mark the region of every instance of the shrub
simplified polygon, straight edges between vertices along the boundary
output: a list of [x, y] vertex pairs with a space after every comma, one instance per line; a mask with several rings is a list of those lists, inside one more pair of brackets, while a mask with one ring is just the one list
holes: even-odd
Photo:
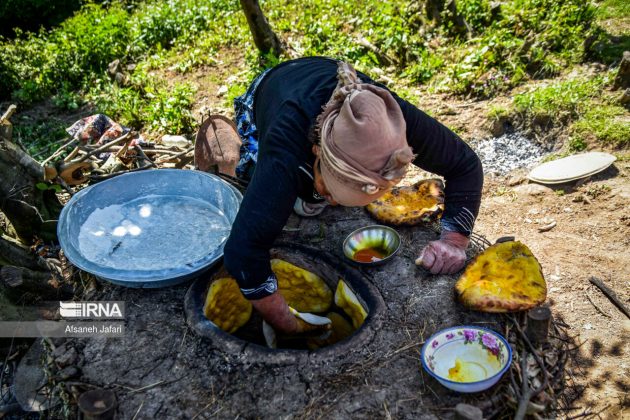
[[584, 116], [573, 125], [572, 130], [574, 134], [572, 141], [573, 148], [580, 147], [585, 148], [587, 140], [594, 140], [610, 146], [620, 148], [630, 145], [630, 118], [627, 111], [623, 107], [612, 105], [600, 105], [591, 107], [585, 112]]
[[0, 4], [0, 35], [9, 36], [14, 36], [13, 28], [18, 28], [24, 31], [37, 31], [41, 26], [48, 27], [59, 24], [76, 10], [78, 10], [83, 2], [82, 0], [3, 0]]

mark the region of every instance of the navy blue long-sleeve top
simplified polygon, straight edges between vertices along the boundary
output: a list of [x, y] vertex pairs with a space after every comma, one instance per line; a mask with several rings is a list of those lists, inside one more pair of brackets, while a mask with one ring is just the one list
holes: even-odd
[[[316, 118], [332, 94], [337, 84], [337, 60], [319, 57], [310, 57], [285, 62], [272, 69], [264, 78], [256, 90], [254, 101], [254, 118], [258, 131], [259, 151], [255, 170], [234, 223], [224, 251], [224, 264], [229, 273], [235, 277], [245, 297], [252, 299], [261, 298], [275, 292], [275, 282], [270, 266], [269, 251], [282, 230], [298, 197], [311, 203], [323, 200], [314, 189], [312, 166], [315, 160], [309, 135]], [[413, 163], [424, 170], [443, 176], [445, 180], [445, 211], [442, 218], [442, 229], [470, 235], [480, 205], [483, 176], [481, 162], [471, 148], [455, 134], [437, 121], [392, 92], [405, 117], [407, 142], [417, 156]], [[360, 72], [361, 81], [384, 87]]]

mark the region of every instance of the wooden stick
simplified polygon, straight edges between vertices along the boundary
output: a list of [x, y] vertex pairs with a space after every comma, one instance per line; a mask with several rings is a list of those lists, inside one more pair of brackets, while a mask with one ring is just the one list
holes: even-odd
[[588, 292], [585, 293], [587, 299], [599, 313], [608, 318], [612, 318], [611, 315], [610, 315], [605, 312], [597, 305], [595, 303], [590, 296]]
[[377, 46], [368, 41], [365, 37], [360, 36], [356, 40], [358, 44], [366, 48], [370, 51], [374, 53], [386, 66], [396, 65], [398, 64], [398, 60], [388, 55], [382, 50]]
[[109, 142], [101, 146], [96, 149], [89, 152], [72, 163], [79, 163], [84, 161], [91, 156], [104, 151], [110, 147], [116, 144], [120, 143], [128, 138], [131, 132], [131, 130], [116, 139]]
[[[143, 152], [144, 152], [148, 155], [154, 154], [175, 155], [181, 153], [181, 151], [175, 151], [166, 149], [152, 148], [142, 148]], [[118, 151], [122, 149], [122, 146], [113, 146], [108, 150], [114, 152]], [[136, 146], [139, 147], [141, 146]]]
[[538, 345], [547, 341], [548, 333], [551, 320], [551, 310], [547, 307], [542, 306], [531, 309], [527, 314], [527, 326], [526, 333], [534, 345]]
[[128, 170], [126, 170], [115, 172], [110, 174], [102, 175], [92, 175], [91, 174], [90, 179], [96, 181], [100, 181], [115, 177], [116, 176], [121, 175], [125, 173], [135, 172], [148, 169], [149, 168], [151, 168], [151, 166], [145, 166], [143, 167], [139, 167]]
[[157, 167], [157, 165], [148, 157], [140, 146], [137, 145], [133, 147], [139, 155], [146, 161], [147, 161], [149, 166], [153, 167]]
[[0, 124], [4, 123], [6, 121], [11, 118], [11, 117], [15, 112], [17, 110], [17, 106], [13, 104], [11, 105], [10, 105], [6, 112], [0, 117]]
[[74, 144], [77, 140], [73, 139], [72, 139], [61, 146], [50, 156], [40, 163], [43, 167], [44, 166], [49, 162], [60, 155], [62, 151], [66, 149], [68, 147]]
[[155, 163], [163, 163], [167, 161], [171, 161], [175, 159], [177, 159], [190, 153], [194, 151], [194, 147], [193, 147], [181, 152], [180, 152], [175, 155], [169, 157], [165, 159], [161, 159], [156, 161]]
[[595, 277], [590, 277], [590, 282], [599, 288], [610, 301], [623, 313], [630, 319], [630, 311], [621, 301], [616, 295], [614, 291], [608, 287], [599, 279]]
[[546, 232], [554, 228], [557, 224], [557, 222], [555, 221], [553, 221], [548, 224], [540, 227], [538, 229], [539, 232]]
[[72, 160], [79, 152], [80, 151], [80, 147], [78, 146], [74, 148], [67, 157], [62, 161], [67, 162], [68, 162]]

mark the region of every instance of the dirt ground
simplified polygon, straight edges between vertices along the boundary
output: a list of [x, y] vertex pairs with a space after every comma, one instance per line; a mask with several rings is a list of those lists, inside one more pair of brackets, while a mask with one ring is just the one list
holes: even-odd
[[[453, 418], [449, 408], [462, 401], [476, 402], [492, 396], [492, 391], [470, 398], [448, 391], [423, 372], [418, 355], [424, 340], [436, 330], [454, 325], [475, 324], [499, 329], [500, 317], [468, 311], [453, 300], [453, 286], [458, 276], [433, 276], [412, 264], [418, 251], [437, 234], [425, 228], [399, 228], [404, 243], [401, 252], [388, 264], [367, 272], [383, 299], [386, 308], [371, 339], [351, 351], [324, 362], [305, 357], [290, 363], [271, 364], [241, 352], [231, 354], [189, 329], [184, 318], [184, 296], [190, 284], [163, 290], [135, 290], [105, 285], [99, 299], [127, 301], [126, 338], [74, 340], [82, 373], [79, 381], [115, 390], [119, 403], [118, 416], [125, 419], [160, 418]], [[548, 286], [548, 301], [556, 318], [564, 320], [580, 344], [580, 356], [569, 372], [578, 385], [572, 416], [588, 409], [606, 419], [630, 418], [630, 321], [588, 280], [591, 275], [601, 279], [616, 292], [623, 303], [630, 307], [630, 181], [630, 160], [626, 157], [608, 170], [584, 182], [547, 188], [526, 183], [524, 169], [499, 178], [487, 177], [476, 232], [492, 241], [501, 236], [512, 235], [529, 246], [541, 263]], [[296, 242], [339, 255], [344, 236], [357, 228], [373, 222], [362, 209], [329, 208], [317, 219], [292, 218], [283, 239]], [[466, 138], [480, 138], [490, 134], [486, 113], [490, 104], [426, 95], [420, 106]], [[196, 100], [195, 117], [210, 112], [230, 113], [220, 106], [222, 96], [218, 92], [222, 78], [201, 69], [187, 76], [188, 81], [196, 79], [200, 87]], [[556, 227], [541, 233], [539, 228], [556, 221]], [[238, 58], [226, 57], [226, 62], [240, 62]]]
[[[500, 329], [500, 316], [470, 312], [453, 300], [453, 286], [458, 276], [433, 276], [412, 264], [418, 250], [437, 234], [425, 228], [400, 228], [404, 248], [390, 263], [367, 272], [383, 299], [386, 308], [371, 339], [327, 361], [306, 356], [279, 364], [241, 349], [227, 353], [209, 339], [197, 336], [186, 325], [183, 308], [184, 296], [189, 284], [165, 290], [137, 290], [106, 286], [101, 299], [126, 301], [128, 310], [126, 323], [127, 333], [124, 339], [75, 340], [84, 382], [114, 390], [118, 397], [120, 418], [377, 418], [452, 418], [449, 408], [462, 401], [478, 402], [491, 397], [493, 391], [469, 397], [446, 390], [422, 371], [418, 353], [425, 339], [436, 330], [454, 325], [473, 324]], [[521, 181], [518, 175], [499, 179], [487, 179], [477, 231], [491, 240], [510, 234], [528, 245], [541, 262], [548, 283], [550, 304], [555, 316], [568, 324], [581, 345], [579, 361], [571, 366], [571, 373], [579, 384], [576, 414], [589, 407], [603, 418], [617, 419], [629, 417], [629, 370], [628, 343], [630, 323], [587, 279], [593, 274], [606, 282], [627, 305], [630, 298], [628, 258], [629, 226], [627, 207], [630, 196], [629, 162], [622, 162], [580, 186], [563, 186], [554, 190], [530, 184], [508, 185]], [[362, 209], [329, 208], [318, 219], [291, 218], [282, 240], [300, 243], [339, 255], [342, 241], [352, 230], [373, 222]], [[540, 233], [537, 228], [553, 221], [558, 224], [548, 232]]]
[[[513, 235], [528, 245], [541, 263], [548, 287], [548, 300], [554, 313], [560, 315], [569, 325], [582, 346], [579, 363], [571, 369], [585, 388], [584, 395], [577, 405], [586, 406], [593, 405], [596, 411], [605, 410], [601, 417], [613, 419], [630, 418], [630, 320], [617, 309], [601, 292], [589, 282], [589, 277], [594, 276], [604, 281], [628, 307], [630, 300], [630, 217], [628, 213], [630, 202], [630, 163], [626, 159], [580, 185], [572, 184], [556, 186], [553, 190], [523, 184], [512, 187], [508, 184], [519, 181], [519, 174], [501, 179], [487, 180], [476, 230], [490, 239], [505, 235]], [[554, 221], [558, 224], [550, 231], [542, 233], [537, 229]]]
[[[207, 339], [198, 337], [186, 327], [183, 311], [183, 301], [187, 286], [164, 290], [134, 290], [108, 286], [104, 299], [125, 300], [130, 313], [127, 317], [127, 333], [124, 339], [86, 340], [80, 343], [83, 375], [82, 381], [114, 389], [118, 394], [121, 418], [229, 418], [325, 417], [342, 418], [371, 417], [436, 418], [430, 407], [449, 407], [462, 400], [461, 396], [445, 390], [422, 372], [418, 354], [425, 338], [437, 329], [453, 325], [477, 323], [498, 328], [498, 318], [464, 311], [452, 299], [453, 276], [431, 276], [414, 265], [415, 251], [437, 235], [425, 229], [401, 229], [404, 248], [393, 261], [368, 273], [382, 296], [386, 309], [372, 338], [351, 351], [324, 361], [307, 356], [285, 363], [271, 362], [255, 355], [249, 358], [243, 349], [227, 354]], [[292, 218], [289, 223], [293, 228], [282, 238], [339, 254], [342, 240], [353, 230], [372, 222], [362, 209], [331, 208], [315, 220]]]

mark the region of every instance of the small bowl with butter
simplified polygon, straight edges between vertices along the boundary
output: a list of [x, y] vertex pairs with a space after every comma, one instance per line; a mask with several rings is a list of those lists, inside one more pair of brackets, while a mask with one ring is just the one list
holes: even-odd
[[512, 358], [512, 350], [506, 339], [496, 331], [474, 326], [458, 326], [442, 330], [431, 336], [422, 347], [421, 356], [422, 365], [426, 372], [447, 388], [458, 392], [467, 393], [479, 392], [488, 389], [497, 383], [510, 366]]

